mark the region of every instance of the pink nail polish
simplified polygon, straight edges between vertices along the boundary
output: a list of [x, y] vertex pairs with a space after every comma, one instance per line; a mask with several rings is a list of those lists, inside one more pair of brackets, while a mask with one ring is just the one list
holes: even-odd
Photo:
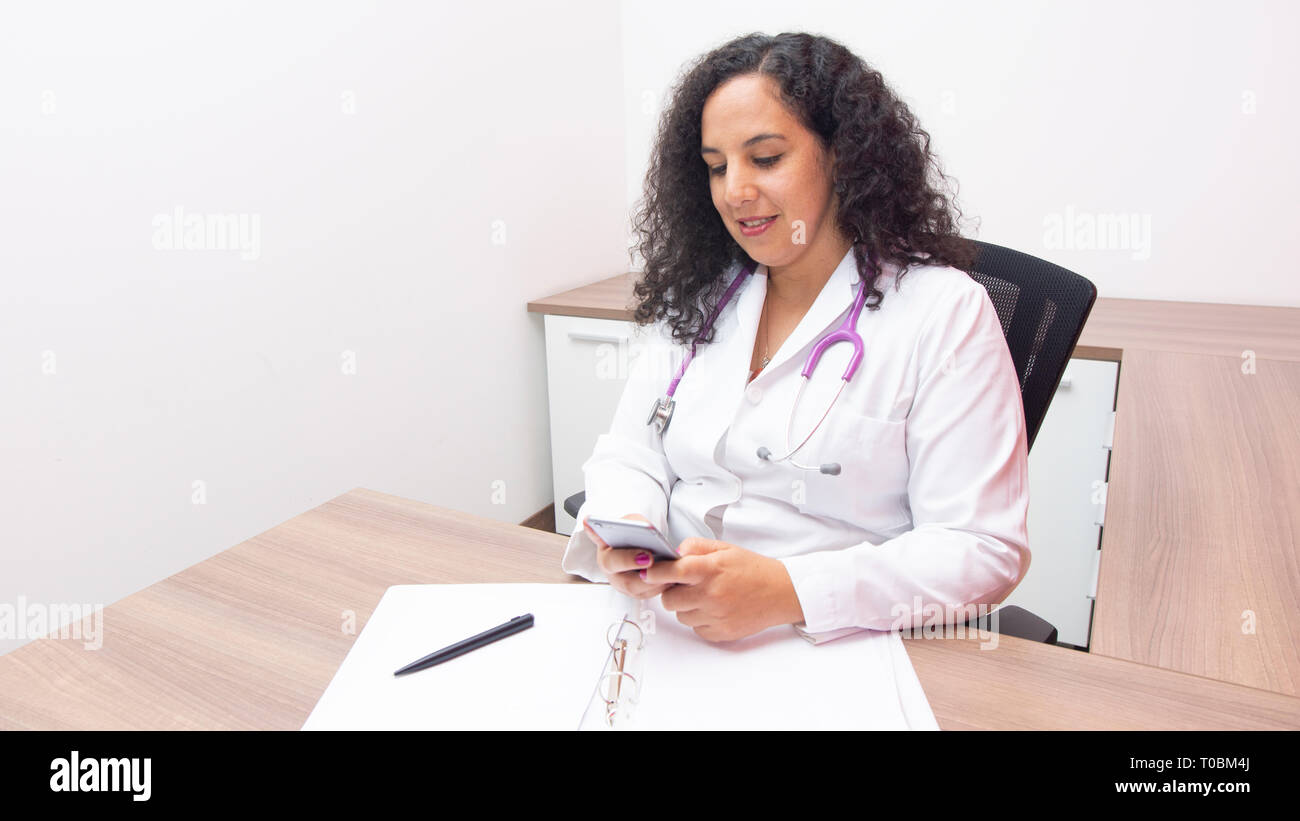
[[650, 564], [651, 558], [649, 554], [642, 552], [643, 553], [638, 553], [635, 559], [636, 564], [644, 566]]
[[639, 576], [643, 582], [646, 580], [647, 571], [645, 570], [640, 570], [639, 572]]

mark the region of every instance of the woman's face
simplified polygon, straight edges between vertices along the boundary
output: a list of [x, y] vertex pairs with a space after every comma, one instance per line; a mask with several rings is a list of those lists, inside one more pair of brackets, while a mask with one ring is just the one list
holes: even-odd
[[[752, 259], [771, 268], [784, 268], [804, 259], [829, 258], [837, 262], [845, 252], [832, 250], [841, 240], [835, 227], [836, 202], [832, 188], [833, 153], [824, 152], [816, 135], [807, 129], [782, 105], [775, 82], [762, 75], [737, 76], [716, 88], [706, 101], [702, 113], [701, 157], [708, 168], [711, 199], [729, 232]], [[761, 233], [749, 230], [740, 222], [763, 217], [776, 217]]]

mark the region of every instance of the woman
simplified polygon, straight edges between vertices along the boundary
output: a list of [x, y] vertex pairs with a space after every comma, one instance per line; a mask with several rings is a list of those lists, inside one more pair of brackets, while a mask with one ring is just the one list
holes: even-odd
[[[1027, 571], [1027, 444], [1018, 380], [996, 313], [984, 288], [967, 276], [975, 247], [955, 233], [954, 205], [926, 178], [933, 165], [928, 136], [874, 70], [834, 41], [804, 34], [738, 38], [701, 58], [680, 81], [661, 123], [637, 223], [645, 272], [636, 287], [638, 323], [652, 325], [660, 348], [697, 349], [675, 392], [672, 419], [662, 435], [645, 418], [672, 378], [649, 367], [659, 356], [638, 357], [612, 424], [584, 466], [587, 497], [563, 560], [564, 569], [643, 599], [660, 595], [663, 607], [707, 640], [733, 640], [785, 623], [814, 634], [845, 628], [891, 629], [920, 623], [933, 609], [999, 604]], [[587, 516], [642, 519], [655, 525], [683, 555], [677, 561], [656, 561], [645, 551], [607, 547], [586, 525]], [[849, 344], [831, 344], [807, 381], [800, 374], [816, 342], [850, 318], [859, 283], [868, 298], [856, 326], [866, 353], [849, 382], [841, 379], [854, 351]]]

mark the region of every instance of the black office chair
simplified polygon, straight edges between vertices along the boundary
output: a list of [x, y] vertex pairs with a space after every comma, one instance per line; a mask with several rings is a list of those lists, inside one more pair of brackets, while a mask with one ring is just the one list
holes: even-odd
[[[1028, 447], [1032, 446], [1096, 298], [1096, 288], [1089, 280], [1066, 269], [1024, 253], [989, 243], [975, 241], [979, 251], [970, 275], [986, 289], [998, 314], [1020, 383]], [[997, 609], [997, 633], [1053, 644], [1057, 638], [1057, 628], [1032, 613], [1012, 604]], [[993, 629], [988, 615], [977, 621], [982, 629]]]
[[[1031, 448], [1096, 298], [1096, 288], [1089, 280], [1064, 268], [1013, 249], [975, 240], [979, 250], [970, 275], [986, 289], [999, 317], [1018, 376], [1026, 424], [1027, 445]], [[1055, 643], [1058, 631], [1051, 624], [1018, 606], [1008, 605], [996, 611], [998, 633], [1049, 643]], [[583, 491], [566, 498], [564, 510], [575, 518], [586, 497]], [[993, 629], [986, 615], [977, 622], [982, 629]]]

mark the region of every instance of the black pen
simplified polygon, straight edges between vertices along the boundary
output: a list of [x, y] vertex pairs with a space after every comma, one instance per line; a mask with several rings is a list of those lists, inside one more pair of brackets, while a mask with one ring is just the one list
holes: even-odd
[[516, 617], [508, 622], [430, 654], [394, 672], [394, 677], [427, 668], [449, 660], [534, 626], [534, 618], [531, 613]]

